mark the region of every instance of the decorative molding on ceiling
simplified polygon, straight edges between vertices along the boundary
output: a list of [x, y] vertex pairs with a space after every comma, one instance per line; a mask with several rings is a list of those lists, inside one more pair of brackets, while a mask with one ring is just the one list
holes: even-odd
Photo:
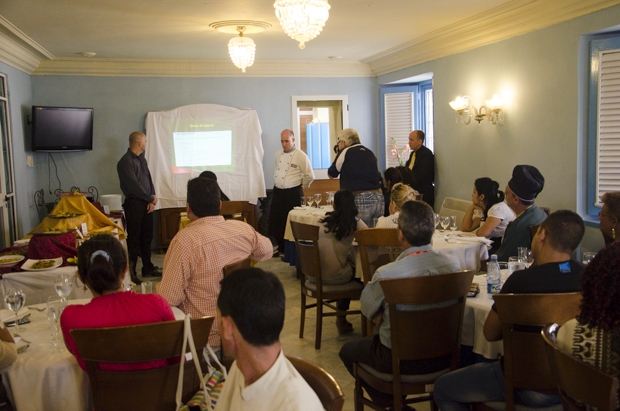
[[367, 63], [378, 76], [447, 56], [476, 48], [540, 29], [619, 4], [620, 0], [513, 0], [503, 5], [435, 31], [400, 45], [361, 60], [362, 63]]
[[503, 40], [540, 29], [619, 4], [620, 0], [512, 0], [506, 4], [453, 24], [364, 59], [359, 62], [335, 61], [257, 61], [244, 74], [227, 60], [110, 59], [56, 58], [50, 53], [7, 20], [0, 15], [0, 61], [32, 75], [117, 76], [152, 77], [374, 77]]
[[29, 74], [33, 72], [39, 64], [42, 59], [54, 59], [54, 56], [29, 37], [6, 19], [0, 15], [0, 61], [5, 63]]
[[94, 76], [151, 77], [375, 77], [368, 64], [358, 62], [336, 61], [257, 61], [243, 73], [228, 60], [185, 60], [139, 59], [58, 58], [52, 61], [42, 60], [32, 75], [59, 75]]

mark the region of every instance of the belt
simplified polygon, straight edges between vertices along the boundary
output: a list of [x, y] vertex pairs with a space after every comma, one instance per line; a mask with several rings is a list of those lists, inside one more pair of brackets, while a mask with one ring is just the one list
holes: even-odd
[[382, 190], [380, 189], [373, 189], [371, 190], [364, 190], [354, 191], [353, 194], [356, 195], [368, 192], [379, 192]]

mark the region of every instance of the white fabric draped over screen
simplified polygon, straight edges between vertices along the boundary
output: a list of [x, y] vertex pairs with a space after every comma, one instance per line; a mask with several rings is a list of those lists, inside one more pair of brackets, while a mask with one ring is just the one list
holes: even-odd
[[159, 201], [157, 208], [185, 207], [187, 182], [207, 169], [216, 173], [221, 190], [232, 200], [247, 200], [256, 205], [258, 198], [266, 195], [262, 162], [264, 153], [261, 137], [262, 131], [256, 110], [242, 109], [212, 104], [198, 104], [179, 107], [170, 111], [148, 112], [145, 123], [147, 139], [146, 157]]

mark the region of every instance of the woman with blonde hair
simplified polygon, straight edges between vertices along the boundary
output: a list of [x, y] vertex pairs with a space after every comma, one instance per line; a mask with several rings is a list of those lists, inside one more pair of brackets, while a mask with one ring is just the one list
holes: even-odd
[[392, 187], [389, 207], [390, 215], [386, 217], [380, 217], [377, 222], [376, 228], [396, 228], [400, 209], [405, 202], [416, 200], [417, 192], [408, 185], [401, 183], [397, 183]]

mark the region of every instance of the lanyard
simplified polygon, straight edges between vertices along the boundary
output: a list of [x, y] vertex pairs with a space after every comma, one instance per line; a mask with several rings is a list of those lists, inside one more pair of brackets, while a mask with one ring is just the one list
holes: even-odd
[[431, 250], [422, 250], [418, 251], [415, 251], [410, 253], [405, 256], [405, 258], [413, 255], [416, 255], [424, 253], [429, 251]]

